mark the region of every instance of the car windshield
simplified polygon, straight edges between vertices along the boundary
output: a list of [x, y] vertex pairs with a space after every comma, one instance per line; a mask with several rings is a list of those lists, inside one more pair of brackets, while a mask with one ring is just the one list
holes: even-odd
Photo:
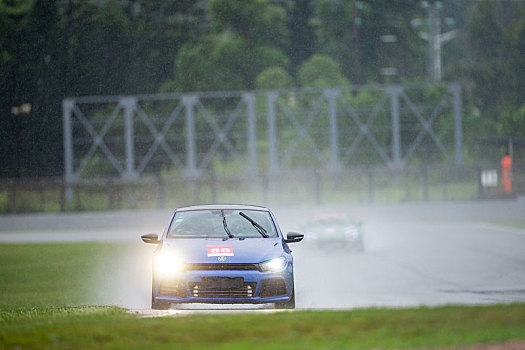
[[[220, 209], [216, 210], [203, 210], [181, 211], [176, 213], [167, 235], [168, 238], [195, 238], [220, 237], [251, 238], [276, 237], [277, 235], [275, 227], [269, 213], [265, 211], [249, 210], [243, 210]], [[254, 220], [254, 225], [249, 219]], [[245, 214], [242, 217], [241, 213]]]

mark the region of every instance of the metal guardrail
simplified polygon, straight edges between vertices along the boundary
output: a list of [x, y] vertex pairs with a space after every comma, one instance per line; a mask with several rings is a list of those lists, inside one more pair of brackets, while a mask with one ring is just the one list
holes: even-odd
[[[27, 212], [44, 212], [48, 208], [53, 211], [62, 212], [66, 210], [66, 204], [65, 195], [66, 185], [64, 179], [60, 177], [48, 177], [44, 178], [26, 178], [4, 179], [0, 179], [0, 213], [14, 213], [12, 214]], [[54, 204], [50, 206], [50, 201]]]
[[172, 208], [184, 205], [198, 203], [234, 202], [258, 203], [267, 205], [332, 204], [445, 201], [450, 200], [474, 200], [478, 198], [478, 168], [469, 166], [411, 166], [401, 170], [395, 170], [385, 167], [348, 169], [335, 173], [324, 170], [298, 169], [291, 171], [282, 171], [278, 174], [262, 173], [255, 175], [239, 174], [226, 176], [209, 172], [204, 176], [190, 180], [177, 176], [152, 176], [144, 177], [133, 183], [123, 183], [119, 177], [90, 179], [75, 185], [72, 204], [66, 201], [65, 194], [67, 185], [61, 178], [15, 179], [0, 181], [0, 213], [79, 211], [135, 209]]

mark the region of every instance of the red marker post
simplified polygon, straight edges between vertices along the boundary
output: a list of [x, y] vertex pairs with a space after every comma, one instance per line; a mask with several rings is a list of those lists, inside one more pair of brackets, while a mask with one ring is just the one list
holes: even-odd
[[501, 162], [502, 170], [502, 180], [505, 194], [512, 194], [512, 161], [510, 156], [508, 153], [502, 158]]

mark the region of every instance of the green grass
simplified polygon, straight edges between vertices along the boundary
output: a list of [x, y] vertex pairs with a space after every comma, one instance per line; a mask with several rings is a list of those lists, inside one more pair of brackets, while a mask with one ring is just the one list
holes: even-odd
[[525, 339], [525, 304], [476, 307], [452, 307], [405, 309], [367, 309], [348, 311], [307, 311], [252, 314], [219, 314], [156, 318], [143, 318], [128, 314], [115, 307], [88, 307], [44, 308], [4, 312], [0, 314], [0, 345], [10, 349], [19, 346], [23, 348], [110, 348], [141, 349], [145, 348], [234, 349], [404, 349], [502, 342], [509, 340]]
[[501, 342], [512, 340], [525, 340], [525, 304], [481, 306], [451, 306], [435, 308], [379, 309], [360, 309], [348, 311], [310, 311], [226, 314], [195, 314], [178, 317], [146, 318], [126, 313], [123, 309], [113, 306], [89, 305], [93, 273], [123, 254], [134, 254], [136, 245], [113, 243], [70, 243], [66, 244], [0, 244], [0, 349], [25, 348], [61, 348], [166, 349], [179, 348], [204, 349], [405, 349]]
[[525, 230], [525, 220], [508, 220], [504, 221], [499, 221], [491, 222], [491, 224], [513, 228], [524, 230]]
[[4, 309], [9, 308], [77, 305], [81, 305], [89, 301], [92, 293], [92, 283], [94, 276], [99, 267], [109, 263], [117, 256], [125, 253], [127, 249], [131, 249], [130, 245], [111, 243], [53, 243], [51, 244], [0, 244], [0, 308]]

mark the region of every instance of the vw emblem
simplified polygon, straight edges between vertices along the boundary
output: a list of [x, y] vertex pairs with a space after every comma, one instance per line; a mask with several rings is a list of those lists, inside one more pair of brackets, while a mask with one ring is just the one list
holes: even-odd
[[217, 258], [219, 262], [225, 262], [227, 260], [226, 256], [220, 256]]

